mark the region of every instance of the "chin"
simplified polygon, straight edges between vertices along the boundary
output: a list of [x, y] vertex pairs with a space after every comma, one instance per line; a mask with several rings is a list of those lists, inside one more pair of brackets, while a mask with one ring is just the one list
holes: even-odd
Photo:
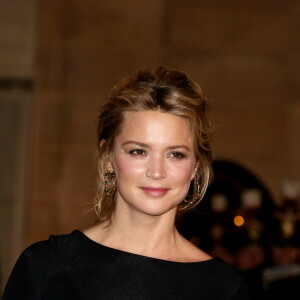
[[144, 207], [139, 209], [139, 211], [140, 211], [146, 215], [151, 216], [161, 216], [167, 214], [172, 214], [173, 211], [175, 216], [177, 210], [177, 206], [168, 206], [168, 207], [160, 205], [149, 205], [148, 207]]
[[117, 202], [119, 201], [121, 211], [129, 213], [134, 213], [138, 212], [143, 214], [147, 216], [161, 216], [167, 214], [176, 216], [177, 207], [181, 202], [181, 200], [175, 201], [174, 199], [181, 198], [173, 195], [173, 197], [160, 197], [156, 198], [152, 197], [146, 197], [143, 195], [138, 194], [133, 196], [131, 195], [123, 195], [118, 198]]

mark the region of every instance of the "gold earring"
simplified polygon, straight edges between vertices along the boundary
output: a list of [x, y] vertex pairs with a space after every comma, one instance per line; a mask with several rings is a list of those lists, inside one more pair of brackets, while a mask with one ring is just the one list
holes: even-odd
[[193, 199], [190, 200], [185, 198], [183, 201], [189, 205], [192, 205], [199, 201], [201, 192], [201, 188], [200, 184], [196, 178], [193, 179], [194, 185], [194, 190], [196, 187], [197, 191], [197, 196]]
[[111, 172], [106, 172], [104, 176], [105, 177], [104, 184], [104, 191], [109, 197], [114, 195], [116, 188], [116, 180], [115, 173]]

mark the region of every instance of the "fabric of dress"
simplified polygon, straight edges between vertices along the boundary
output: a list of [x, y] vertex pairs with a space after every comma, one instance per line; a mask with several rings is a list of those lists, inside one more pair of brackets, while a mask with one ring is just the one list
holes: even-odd
[[93, 241], [80, 231], [76, 230], [67, 235], [50, 236], [49, 240], [36, 243], [27, 248], [19, 258], [12, 272], [5, 289], [2, 300], [50, 300], [70, 299], [74, 300], [125, 299], [194, 299], [211, 300], [218, 299], [227, 300], [231, 299], [240, 300], [248, 299], [246, 285], [242, 276], [230, 266], [217, 257], [206, 261], [187, 263], [175, 262], [142, 256], [104, 246]]

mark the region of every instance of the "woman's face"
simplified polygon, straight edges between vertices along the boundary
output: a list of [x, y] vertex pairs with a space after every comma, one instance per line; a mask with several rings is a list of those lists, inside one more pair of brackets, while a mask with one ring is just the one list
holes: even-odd
[[111, 162], [111, 168], [115, 171], [117, 182], [116, 200], [118, 205], [127, 209], [149, 215], [157, 216], [172, 211], [176, 211], [176, 207], [182, 202], [186, 195], [196, 170], [196, 163], [193, 148], [193, 137], [189, 125], [185, 119], [168, 113], [164, 113], [156, 111], [142, 111], [138, 112], [129, 112], [125, 114], [121, 132], [115, 141]]

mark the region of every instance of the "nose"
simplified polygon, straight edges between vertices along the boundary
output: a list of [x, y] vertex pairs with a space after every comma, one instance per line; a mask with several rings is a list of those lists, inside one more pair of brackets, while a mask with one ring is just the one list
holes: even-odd
[[161, 157], [152, 157], [148, 162], [147, 170], [146, 172], [146, 176], [155, 179], [161, 179], [166, 177], [165, 163], [163, 158]]

